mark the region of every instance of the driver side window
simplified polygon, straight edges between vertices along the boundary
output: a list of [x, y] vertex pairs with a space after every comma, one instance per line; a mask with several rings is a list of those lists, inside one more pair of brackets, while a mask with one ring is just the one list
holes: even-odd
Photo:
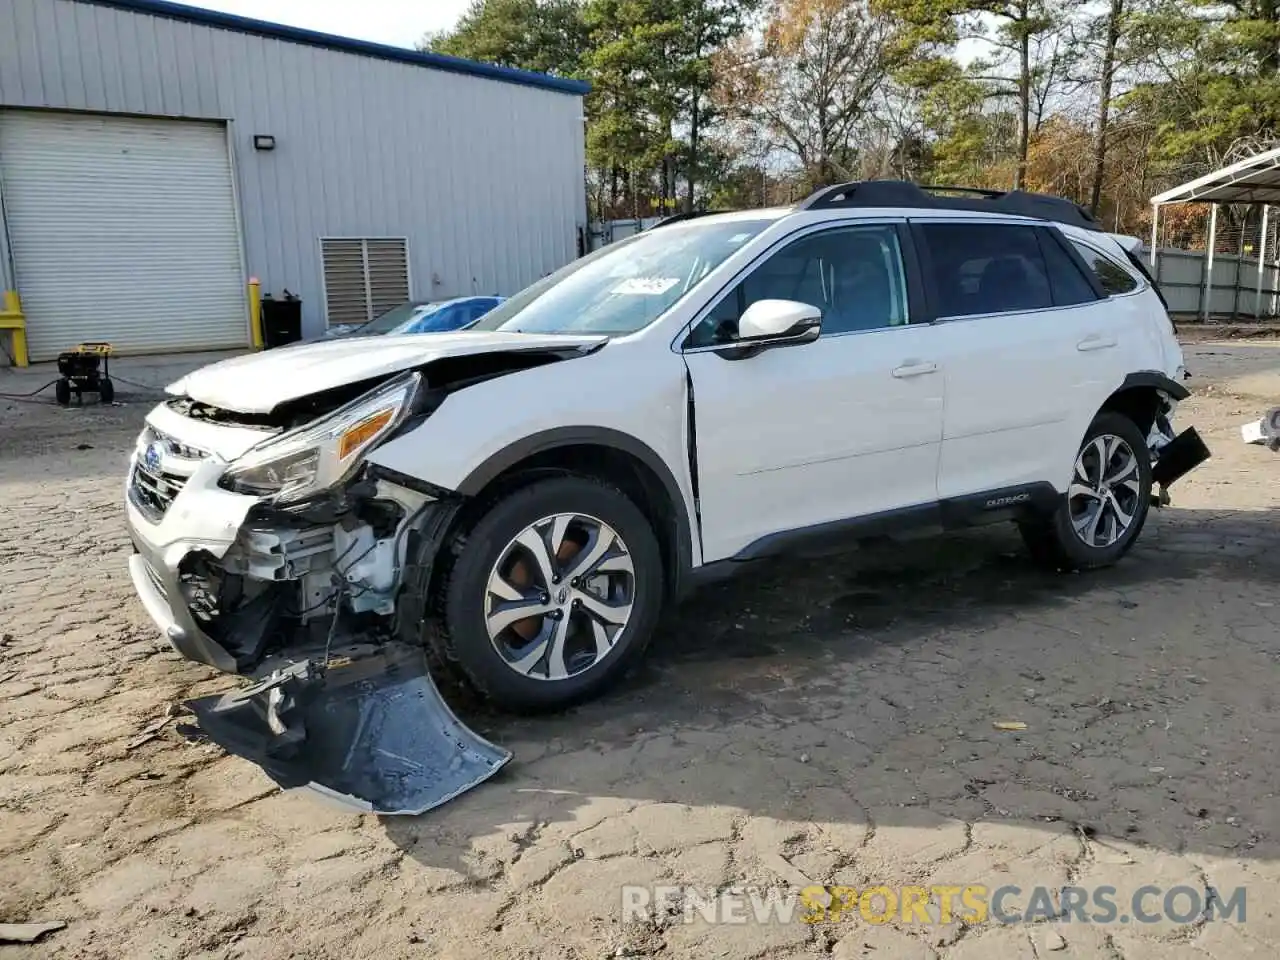
[[822, 309], [822, 336], [904, 325], [908, 322], [906, 283], [897, 232], [891, 224], [833, 229], [798, 239], [770, 257], [730, 290], [696, 326], [686, 341], [685, 348], [732, 344], [738, 337], [738, 320], [749, 305], [766, 298], [803, 302]]

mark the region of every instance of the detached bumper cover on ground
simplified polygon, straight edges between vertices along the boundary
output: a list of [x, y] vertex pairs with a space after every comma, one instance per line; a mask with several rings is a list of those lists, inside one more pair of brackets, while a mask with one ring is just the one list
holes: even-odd
[[419, 652], [402, 650], [323, 670], [311, 661], [303, 661], [245, 689], [188, 702], [205, 734], [229, 752], [256, 763], [284, 788], [306, 787], [354, 811], [382, 814], [418, 814], [444, 803], [491, 777], [512, 755], [478, 736], [458, 720], [440, 695]]

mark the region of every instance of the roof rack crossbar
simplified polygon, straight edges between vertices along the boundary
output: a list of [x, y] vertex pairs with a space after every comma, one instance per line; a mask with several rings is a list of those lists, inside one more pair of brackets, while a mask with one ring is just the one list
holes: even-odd
[[[1062, 223], [1096, 231], [1102, 230], [1100, 226], [1084, 208], [1066, 199], [1049, 195], [1020, 191], [1005, 192], [976, 188], [949, 186], [921, 186], [905, 181], [882, 180], [849, 182], [820, 189], [798, 204], [799, 210], [886, 207], [905, 207], [915, 209], [946, 209], [998, 213]], [[960, 196], [942, 195], [947, 193], [964, 195]]]

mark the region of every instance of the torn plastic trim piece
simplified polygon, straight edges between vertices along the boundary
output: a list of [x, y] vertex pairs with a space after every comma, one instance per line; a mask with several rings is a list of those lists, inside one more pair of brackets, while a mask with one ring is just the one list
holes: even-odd
[[1166, 488], [1210, 458], [1210, 451], [1193, 426], [1181, 432], [1172, 442], [1160, 448], [1159, 456], [1152, 468], [1152, 481]]
[[1259, 419], [1242, 425], [1241, 430], [1242, 439], [1245, 443], [1252, 444], [1264, 445], [1274, 452], [1280, 450], [1280, 407], [1274, 407]]
[[372, 657], [325, 668], [307, 659], [278, 671], [253, 686], [221, 696], [187, 701], [204, 733], [230, 753], [254, 762], [284, 789], [307, 789], [351, 812], [390, 815], [416, 815], [435, 808], [495, 775], [511, 758], [510, 752], [485, 740], [460, 721], [441, 696], [428, 671], [424, 651], [395, 645]]

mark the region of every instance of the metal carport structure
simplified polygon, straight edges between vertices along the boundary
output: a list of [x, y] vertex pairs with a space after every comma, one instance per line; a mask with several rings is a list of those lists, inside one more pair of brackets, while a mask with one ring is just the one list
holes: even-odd
[[1206, 203], [1211, 205], [1209, 232], [1206, 252], [1207, 260], [1201, 298], [1201, 320], [1209, 321], [1219, 205], [1240, 204], [1261, 205], [1263, 209], [1258, 268], [1256, 315], [1260, 310], [1263, 274], [1265, 269], [1267, 233], [1271, 204], [1280, 203], [1280, 148], [1274, 148], [1217, 170], [1151, 197], [1152, 221], [1151, 260], [1154, 266], [1157, 253], [1160, 208], [1167, 205], [1190, 203]]

